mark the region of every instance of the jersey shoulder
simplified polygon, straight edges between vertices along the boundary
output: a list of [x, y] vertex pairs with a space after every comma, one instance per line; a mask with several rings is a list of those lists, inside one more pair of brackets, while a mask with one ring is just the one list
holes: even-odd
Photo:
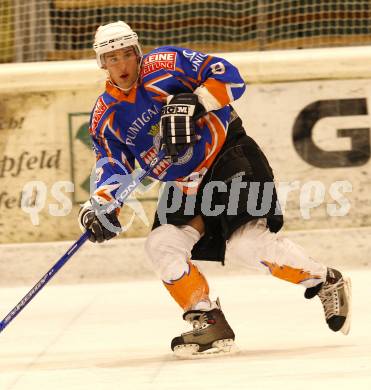
[[159, 47], [151, 51], [143, 57], [143, 62], [141, 72], [141, 77], [150, 80], [168, 74], [170, 74], [176, 77], [182, 77], [187, 76], [197, 78], [200, 68], [205, 61], [210, 61], [212, 57], [210, 55], [187, 48], [176, 46], [172, 46], [168, 45]]
[[179, 54], [178, 48], [173, 46], [161, 46], [151, 51], [144, 56], [141, 71], [141, 78], [156, 76], [162, 73], [171, 72], [175, 72], [176, 70]]

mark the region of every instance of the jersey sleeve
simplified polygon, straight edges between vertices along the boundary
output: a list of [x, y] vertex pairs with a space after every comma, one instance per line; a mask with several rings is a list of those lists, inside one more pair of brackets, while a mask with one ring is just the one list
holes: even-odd
[[135, 159], [133, 155], [125, 144], [120, 138], [115, 118], [115, 111], [112, 109], [107, 109], [99, 120], [92, 114], [89, 131], [91, 136], [94, 151], [96, 155], [95, 172], [95, 176], [93, 180], [94, 185], [91, 189], [91, 193], [98, 197], [102, 204], [114, 200], [117, 192], [128, 179], [127, 175], [134, 170]]
[[190, 79], [190, 81], [196, 81], [198, 86], [193, 92], [198, 95], [201, 102], [207, 111], [217, 110], [227, 105], [242, 96], [246, 88], [245, 84], [237, 68], [226, 60], [222, 58], [187, 49], [179, 49], [178, 54], [178, 70], [184, 73], [186, 78]]

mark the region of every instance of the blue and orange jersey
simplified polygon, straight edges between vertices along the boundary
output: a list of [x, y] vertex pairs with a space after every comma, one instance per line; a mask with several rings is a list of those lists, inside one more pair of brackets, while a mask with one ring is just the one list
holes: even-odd
[[207, 114], [196, 122], [196, 132], [201, 138], [197, 143], [183, 152], [176, 163], [162, 162], [151, 173], [152, 178], [162, 181], [176, 181], [187, 186], [187, 183], [201, 181], [223, 145], [225, 141], [231, 114], [230, 102], [240, 97], [245, 90], [245, 84], [236, 67], [224, 59], [188, 49], [171, 46], [164, 46], [151, 51], [143, 57], [139, 81], [127, 96], [108, 79], [106, 83], [106, 90], [97, 100], [91, 116], [89, 129], [97, 159], [97, 168], [96, 192], [108, 200], [112, 199], [117, 188], [113, 177], [133, 171], [135, 159], [143, 169], [147, 169], [150, 162], [157, 154], [161, 144], [159, 126], [161, 108], [165, 104], [167, 96], [187, 92], [193, 92], [199, 95], [208, 110]]

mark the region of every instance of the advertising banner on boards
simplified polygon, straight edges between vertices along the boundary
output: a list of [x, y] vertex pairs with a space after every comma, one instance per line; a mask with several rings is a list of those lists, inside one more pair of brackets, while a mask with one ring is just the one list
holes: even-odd
[[[289, 230], [371, 226], [371, 201], [370, 120], [371, 80], [321, 80], [313, 81], [249, 85], [244, 96], [233, 104], [243, 121], [246, 131], [261, 146], [274, 170], [276, 182], [285, 218], [285, 228]], [[90, 145], [88, 131], [90, 111], [99, 93], [96, 88], [68, 91], [13, 93], [1, 94], [0, 121], [0, 242], [24, 242], [75, 239], [80, 233], [76, 222], [79, 205], [89, 198], [89, 179], [95, 157]], [[143, 236], [150, 230], [159, 186], [136, 196], [140, 200], [123, 213], [123, 218], [133, 218], [133, 225], [125, 234], [129, 236]]]
[[247, 133], [252, 136], [265, 152], [273, 168], [285, 217], [285, 228], [290, 229], [320, 229], [371, 226], [371, 171], [370, 148], [371, 119], [370, 115], [371, 103], [371, 80], [366, 80], [313, 81], [250, 85], [242, 98], [233, 104], [242, 118]]

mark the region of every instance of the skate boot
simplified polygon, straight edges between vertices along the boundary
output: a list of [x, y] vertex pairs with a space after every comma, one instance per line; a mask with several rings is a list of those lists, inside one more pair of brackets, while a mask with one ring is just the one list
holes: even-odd
[[343, 278], [342, 274], [335, 269], [328, 268], [326, 281], [318, 285], [311, 288], [307, 288], [305, 292], [305, 298], [310, 299], [317, 295], [318, 295], [322, 303], [324, 309], [326, 321], [330, 329], [336, 332], [340, 330], [345, 335], [349, 333], [350, 328], [351, 306], [351, 283], [350, 278]]
[[200, 355], [204, 355], [226, 353], [234, 352], [234, 343], [235, 335], [225, 318], [220, 306], [219, 299], [215, 304], [216, 307], [208, 311], [196, 310], [190, 310], [184, 313], [183, 319], [191, 323], [194, 329], [182, 334], [172, 340], [171, 347], [177, 357], [190, 358]]

